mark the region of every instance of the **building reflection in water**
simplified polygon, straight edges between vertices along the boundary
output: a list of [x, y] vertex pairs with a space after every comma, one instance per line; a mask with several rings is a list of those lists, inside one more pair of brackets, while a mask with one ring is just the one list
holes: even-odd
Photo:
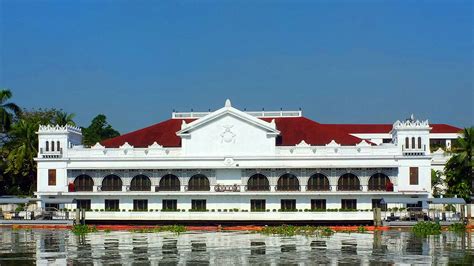
[[160, 266], [167, 266], [176, 265], [179, 261], [179, 254], [177, 244], [178, 240], [165, 238], [164, 240], [163, 238], [162, 253], [162, 258], [159, 263]]
[[111, 264], [121, 263], [122, 261], [121, 255], [119, 251], [119, 239], [111, 238], [106, 238], [104, 242], [104, 252], [101, 258], [104, 263]]
[[148, 238], [144, 235], [134, 235], [133, 239], [132, 240], [132, 248], [133, 258], [135, 262], [142, 263], [149, 262], [148, 245]]
[[191, 253], [189, 257], [186, 262], [186, 265], [209, 265], [209, 253], [205, 252], [207, 251], [207, 246], [204, 240], [191, 240]]

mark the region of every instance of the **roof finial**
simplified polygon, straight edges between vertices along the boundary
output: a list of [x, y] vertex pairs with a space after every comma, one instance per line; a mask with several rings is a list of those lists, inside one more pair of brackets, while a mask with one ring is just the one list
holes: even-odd
[[225, 107], [231, 107], [231, 103], [230, 99], [226, 99], [225, 103]]
[[410, 117], [410, 120], [413, 121], [415, 120], [413, 112]]

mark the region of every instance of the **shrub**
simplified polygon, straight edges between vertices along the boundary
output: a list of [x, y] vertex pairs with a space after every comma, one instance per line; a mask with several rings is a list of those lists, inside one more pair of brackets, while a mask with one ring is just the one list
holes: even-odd
[[439, 223], [427, 222], [421, 221], [423, 222], [418, 222], [412, 229], [412, 231], [415, 235], [420, 236], [437, 235], [441, 233], [441, 227]]
[[221, 212], [221, 209], [217, 209], [218, 212]]
[[74, 225], [71, 229], [72, 232], [77, 235], [82, 235], [93, 232], [97, 232], [97, 230], [95, 226], [82, 225], [78, 224], [80, 225]]
[[461, 233], [465, 232], [466, 230], [466, 225], [463, 223], [454, 223], [456, 224], [452, 224], [448, 226], [448, 230], [452, 232]]

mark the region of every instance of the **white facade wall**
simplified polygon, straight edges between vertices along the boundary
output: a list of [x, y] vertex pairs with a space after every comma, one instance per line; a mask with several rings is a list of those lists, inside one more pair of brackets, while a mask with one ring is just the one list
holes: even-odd
[[[50, 198], [70, 200], [75, 199], [91, 199], [91, 209], [104, 209], [104, 199], [119, 199], [121, 214], [108, 213], [102, 214], [93, 212], [92, 216], [101, 215], [105, 218], [129, 219], [128, 210], [133, 209], [133, 199], [148, 199], [148, 209], [162, 209], [162, 199], [177, 199], [179, 209], [185, 209], [185, 213], [164, 214], [151, 212], [146, 214], [147, 219], [166, 217], [196, 218], [200, 215], [202, 219], [214, 219], [218, 210], [231, 209], [250, 210], [250, 199], [265, 199], [268, 212], [257, 214], [270, 219], [307, 219], [309, 214], [288, 215], [272, 212], [281, 208], [281, 199], [296, 199], [296, 209], [311, 209], [311, 199], [326, 199], [326, 209], [341, 209], [341, 199], [356, 199], [358, 210], [372, 209], [372, 199], [380, 199], [384, 197], [429, 197], [431, 193], [431, 182], [432, 156], [429, 150], [429, 125], [425, 122], [414, 121], [396, 122], [392, 131], [394, 143], [371, 146], [365, 142], [352, 146], [342, 146], [334, 142], [323, 146], [312, 146], [303, 142], [294, 146], [275, 146], [275, 139], [279, 132], [274, 123], [269, 123], [232, 108], [230, 104], [187, 125], [183, 123], [181, 131], [176, 133], [182, 138], [182, 148], [166, 148], [157, 143], [144, 148], [135, 148], [126, 143], [118, 148], [106, 148], [98, 144], [90, 148], [80, 146], [80, 135], [75, 127], [41, 127], [38, 132], [39, 140], [38, 169], [38, 196], [46, 201]], [[255, 173], [263, 173], [269, 180], [270, 192], [250, 192], [245, 190], [248, 178]], [[394, 187], [394, 192], [368, 190], [369, 178], [376, 173], [382, 173], [388, 176]], [[81, 173], [92, 177], [94, 184], [93, 192], [68, 192], [68, 186]], [[353, 173], [358, 177], [362, 187], [361, 191], [341, 191], [337, 189], [339, 177], [346, 173]], [[191, 176], [199, 173], [208, 176], [211, 191], [201, 192], [187, 191], [186, 187]], [[175, 174], [181, 182], [180, 191], [166, 192], [155, 192], [161, 177], [167, 174]], [[311, 175], [319, 172], [327, 176], [331, 191], [307, 191], [307, 182]], [[276, 191], [279, 177], [287, 173], [297, 176], [300, 186], [300, 191]], [[105, 192], [100, 189], [103, 178], [113, 173], [122, 179], [123, 186], [119, 192]], [[142, 192], [129, 191], [130, 181], [138, 174], [147, 175], [151, 181], [150, 191]], [[208, 211], [215, 209], [215, 213], [190, 213], [192, 199], [205, 199]], [[403, 147], [406, 137], [422, 138], [422, 149], [416, 148], [414, 154]], [[45, 152], [45, 141], [61, 141], [62, 152]], [[219, 185], [238, 186], [238, 192], [217, 192], [214, 188]], [[418, 184], [410, 184], [410, 167], [418, 167]], [[48, 185], [48, 169], [56, 169], [56, 186]], [[253, 214], [238, 212], [224, 216], [234, 220], [236, 216], [251, 218]], [[371, 215], [365, 213], [344, 217], [350, 219], [365, 217], [372, 219]], [[341, 219], [340, 214], [330, 214], [317, 217]], [[70, 209], [74, 205], [64, 205]]]

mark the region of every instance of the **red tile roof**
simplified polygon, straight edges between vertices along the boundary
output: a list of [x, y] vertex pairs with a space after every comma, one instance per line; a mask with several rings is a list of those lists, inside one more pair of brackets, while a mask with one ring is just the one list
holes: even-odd
[[[326, 126], [332, 127], [343, 131], [349, 133], [364, 133], [369, 134], [374, 133], [372, 134], [381, 133], [389, 133], [392, 129], [393, 124], [323, 124]], [[462, 129], [450, 125], [444, 124], [430, 124], [430, 127], [432, 127], [431, 133], [459, 133]]]
[[[299, 143], [303, 140], [307, 143], [313, 145], [325, 145], [329, 143], [333, 140], [342, 145], [354, 145], [359, 143], [363, 140], [349, 134], [352, 133], [388, 133], [392, 128], [392, 124], [321, 124], [304, 117], [289, 117], [285, 118], [275, 118], [276, 127], [281, 132], [277, 139], [277, 146], [293, 146]], [[169, 119], [145, 128], [135, 131], [113, 138], [102, 141], [101, 144], [106, 147], [112, 148], [116, 148], [122, 145], [126, 142], [135, 147], [147, 147], [155, 142], [165, 147], [181, 147], [181, 138], [176, 135], [176, 132], [180, 130], [182, 122], [184, 120], [189, 123], [195, 119]], [[462, 129], [444, 124], [430, 124], [433, 128], [431, 133], [457, 133]], [[269, 122], [274, 118], [261, 118], [265, 121]]]

